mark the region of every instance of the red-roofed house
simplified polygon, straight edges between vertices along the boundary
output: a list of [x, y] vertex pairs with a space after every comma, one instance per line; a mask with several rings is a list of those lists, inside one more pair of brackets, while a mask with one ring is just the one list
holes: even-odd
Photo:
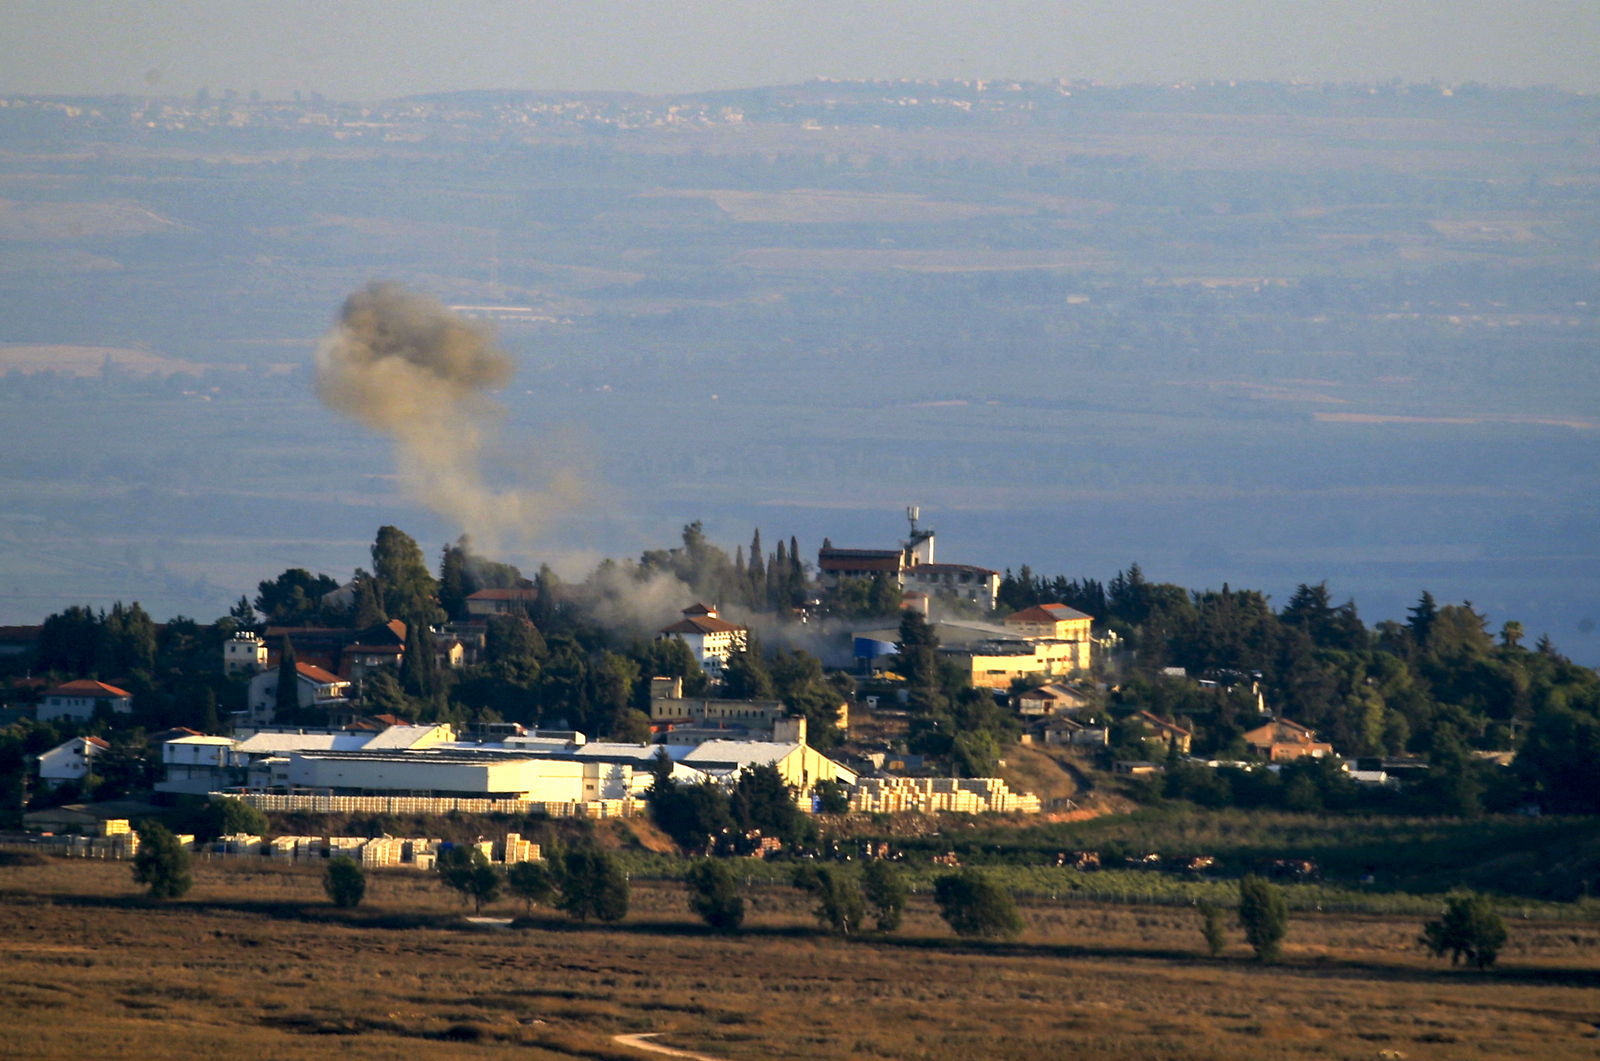
[[709, 677], [719, 679], [731, 653], [747, 646], [748, 636], [747, 628], [721, 620], [715, 609], [699, 603], [683, 611], [681, 620], [662, 629], [657, 639], [676, 638], [686, 643]]
[[1318, 741], [1315, 732], [1307, 727], [1289, 720], [1280, 718], [1243, 734], [1243, 740], [1251, 752], [1273, 763], [1285, 762], [1308, 756], [1319, 758], [1334, 753], [1331, 744]]
[[1191, 745], [1192, 733], [1188, 729], [1143, 710], [1132, 716], [1132, 721], [1142, 726], [1147, 739], [1157, 740], [1183, 754], [1188, 754]]
[[[297, 699], [300, 709], [315, 708], [336, 710], [345, 706], [347, 693], [352, 683], [314, 664], [296, 663], [298, 684]], [[272, 723], [275, 712], [278, 683], [278, 669], [274, 669], [256, 675], [251, 679], [244, 722], [248, 725], [264, 725]]]
[[1006, 616], [1003, 621], [1005, 627], [1025, 638], [1071, 646], [1065, 653], [1070, 671], [1085, 671], [1091, 666], [1093, 644], [1091, 616], [1058, 602], [1033, 606]]
[[475, 617], [486, 617], [501, 614], [529, 614], [538, 598], [538, 588], [529, 587], [486, 588], [473, 593], [466, 598], [466, 610], [469, 615]]
[[1062, 683], [1050, 683], [1045, 685], [1018, 693], [1014, 698], [1018, 713], [1027, 716], [1050, 716], [1063, 714], [1090, 706], [1092, 701], [1089, 696]]
[[87, 721], [93, 717], [97, 708], [104, 703], [114, 713], [127, 713], [131, 711], [131, 694], [121, 688], [94, 680], [78, 679], [53, 688], [45, 692], [38, 709], [37, 717], [41, 722], [62, 718]]
[[41, 783], [47, 787], [54, 787], [71, 781], [81, 781], [92, 772], [91, 761], [95, 756], [109, 751], [110, 746], [104, 739], [92, 736], [73, 738], [39, 755], [39, 775]]

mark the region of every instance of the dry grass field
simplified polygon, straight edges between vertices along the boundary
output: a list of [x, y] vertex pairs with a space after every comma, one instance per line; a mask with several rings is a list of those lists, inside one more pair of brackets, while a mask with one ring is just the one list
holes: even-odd
[[[397, 871], [369, 876], [368, 902], [352, 913], [330, 907], [314, 870], [199, 863], [194, 891], [174, 904], [150, 904], [135, 890], [127, 864], [26, 859], [0, 867], [0, 1002], [7, 1016], [0, 1054], [17, 1057], [400, 1057], [639, 1058], [649, 1056], [613, 1040], [620, 1033], [659, 1033], [658, 1043], [716, 1058], [1526, 1058], [1593, 1058], [1600, 1015], [1599, 925], [1515, 923], [1500, 968], [1486, 976], [1430, 961], [1414, 946], [1414, 921], [1300, 917], [1292, 923], [1285, 962], [1269, 968], [1253, 964], [1241, 943], [1217, 961], [1203, 956], [1196, 916], [1184, 909], [1033, 905], [1020, 942], [989, 945], [960, 943], [919, 901], [899, 937], [844, 941], [815, 933], [801, 897], [785, 887], [756, 892], [746, 932], [732, 939], [709, 935], [690, 919], [676, 886], [637, 885], [630, 919], [609, 928], [535, 917], [524, 928], [486, 929], [468, 925], [457, 902], [422, 875]], [[509, 901], [484, 912], [510, 917], [521, 909]]]

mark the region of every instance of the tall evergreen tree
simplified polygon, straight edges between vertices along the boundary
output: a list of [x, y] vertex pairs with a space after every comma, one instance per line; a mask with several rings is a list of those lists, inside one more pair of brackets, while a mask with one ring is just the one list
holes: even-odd
[[406, 646], [401, 667], [401, 686], [407, 694], [418, 699], [431, 702], [437, 700], [441, 692], [439, 671], [431, 631], [423, 622], [413, 621], [407, 624]]
[[429, 572], [421, 549], [414, 540], [397, 528], [387, 525], [380, 528], [371, 550], [374, 565], [373, 572], [379, 583], [385, 612], [392, 618], [399, 618], [409, 623], [434, 621], [437, 610], [437, 583]]
[[1417, 645], [1424, 650], [1428, 647], [1432, 626], [1438, 612], [1434, 598], [1430, 592], [1424, 590], [1416, 603], [1408, 612], [1408, 627]]
[[747, 601], [753, 607], [761, 607], [765, 605], [767, 586], [767, 575], [759, 528], [755, 528], [751, 542], [746, 572], [748, 586]]
[[281, 640], [275, 699], [274, 720], [278, 722], [292, 721], [296, 719], [300, 710], [298, 673], [294, 648], [288, 636], [284, 635]]
[[352, 626], [358, 630], [365, 630], [388, 621], [388, 615], [384, 610], [379, 590], [374, 576], [362, 569], [357, 569], [354, 575], [355, 588]]

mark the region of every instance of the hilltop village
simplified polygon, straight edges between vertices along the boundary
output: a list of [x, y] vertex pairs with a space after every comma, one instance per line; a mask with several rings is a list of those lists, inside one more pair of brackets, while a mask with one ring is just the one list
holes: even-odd
[[[1425, 592], [1407, 622], [1363, 626], [1352, 603], [1332, 604], [1326, 585], [1304, 585], [1279, 613], [1254, 591], [1191, 591], [1147, 581], [1136, 565], [1105, 584], [935, 559], [935, 535], [911, 508], [906, 539], [888, 548], [838, 547], [826, 540], [810, 560], [792, 538], [767, 551], [759, 534], [729, 555], [690, 523], [679, 546], [604, 565], [579, 584], [479, 556], [466, 538], [444, 548], [435, 574], [417, 543], [393, 526], [379, 529], [369, 570], [343, 580], [291, 568], [209, 626], [182, 617], [158, 624], [135, 603], [100, 613], [72, 607], [34, 627], [3, 627], [5, 824], [55, 832], [103, 832], [101, 822], [194, 807], [225, 795], [276, 813], [512, 814], [581, 819], [660, 817], [663, 788], [733, 793], [756, 776], [803, 812], [831, 816], [918, 814], [1092, 815], [1170, 798], [1217, 806], [1471, 814], [1497, 810], [1592, 811], [1596, 676], [1507, 622], [1497, 644], [1470, 605], [1438, 605]], [[822, 840], [814, 828], [750, 841], [761, 852]], [[693, 824], [678, 830], [686, 850], [717, 846]]]

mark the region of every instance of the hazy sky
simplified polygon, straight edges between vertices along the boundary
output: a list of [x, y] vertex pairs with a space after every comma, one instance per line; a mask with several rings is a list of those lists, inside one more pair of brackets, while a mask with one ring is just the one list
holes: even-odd
[[784, 83], [817, 77], [860, 78], [942, 77], [1087, 78], [1116, 83], [1196, 79], [1479, 81], [1501, 85], [1549, 84], [1600, 91], [1600, 0], [802, 0], [472, 0], [460, 4], [431, 0], [0, 0], [0, 92], [191, 94], [202, 87], [283, 98], [298, 90], [347, 99], [370, 99], [425, 91], [468, 88], [682, 90]]

